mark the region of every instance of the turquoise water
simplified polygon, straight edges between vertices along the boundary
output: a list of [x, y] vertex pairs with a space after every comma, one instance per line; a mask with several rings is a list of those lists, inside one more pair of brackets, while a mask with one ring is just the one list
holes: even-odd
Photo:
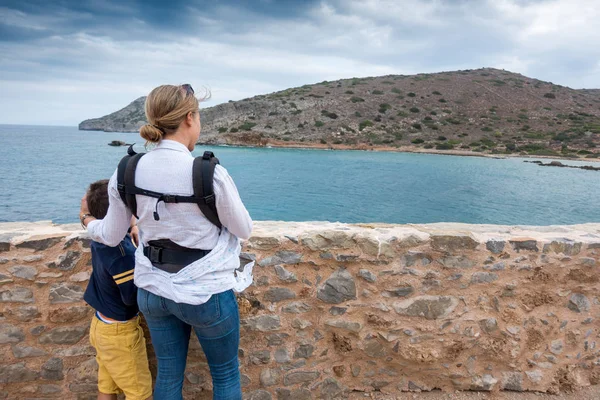
[[[198, 146], [195, 155], [207, 149], [213, 150], [234, 179], [244, 202], [255, 220], [371, 222], [406, 223], [450, 222], [543, 225], [600, 222], [600, 172], [573, 169], [540, 167], [517, 158], [496, 160], [487, 158], [352, 151], [328, 151], [285, 149], [265, 149]], [[135, 133], [113, 133], [78, 131], [76, 127], [0, 126], [0, 222], [50, 220], [58, 223], [77, 222], [80, 200], [88, 184], [95, 180], [110, 177], [127, 148], [107, 146], [108, 141], [116, 140], [139, 143], [138, 150], [143, 150], [143, 140]]]

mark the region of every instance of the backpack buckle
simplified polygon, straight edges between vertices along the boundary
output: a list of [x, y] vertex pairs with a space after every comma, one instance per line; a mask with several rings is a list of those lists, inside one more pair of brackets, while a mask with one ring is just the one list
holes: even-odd
[[205, 203], [208, 204], [213, 204], [215, 201], [215, 195], [213, 194], [206, 196], [203, 198]]
[[153, 263], [161, 263], [162, 261], [162, 248], [155, 247], [153, 246], [149, 246], [148, 259]]
[[172, 195], [166, 194], [162, 196], [161, 195], [162, 200], [166, 203], [177, 203], [177, 199], [176, 195]]

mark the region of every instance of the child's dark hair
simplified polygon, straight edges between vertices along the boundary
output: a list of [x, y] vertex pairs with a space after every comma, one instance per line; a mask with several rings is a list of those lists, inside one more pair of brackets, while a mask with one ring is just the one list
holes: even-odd
[[103, 179], [105, 180], [100, 180], [93, 183], [89, 186], [86, 197], [89, 211], [90, 211], [91, 215], [98, 219], [102, 219], [106, 216], [108, 209], [109, 205], [108, 190], [108, 179]]

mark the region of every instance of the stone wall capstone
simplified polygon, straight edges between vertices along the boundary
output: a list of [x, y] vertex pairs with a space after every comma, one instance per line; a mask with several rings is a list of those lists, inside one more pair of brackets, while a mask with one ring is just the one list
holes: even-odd
[[[241, 318], [240, 370], [245, 399], [343, 399], [353, 392], [380, 392], [395, 398], [403, 392], [439, 390], [512, 391], [534, 391], [556, 393], [600, 382], [600, 224], [540, 227], [449, 224], [410, 225], [264, 222], [256, 222], [253, 236], [243, 244], [242, 264], [256, 259], [253, 285], [237, 297]], [[0, 224], [0, 399], [50, 398], [73, 399], [95, 399], [97, 365], [88, 338], [92, 310], [81, 299], [91, 272], [89, 240], [77, 225], [57, 225], [41, 222]], [[200, 344], [192, 337], [184, 386], [185, 399], [212, 399], [210, 375]], [[146, 331], [153, 375], [156, 369], [150, 338]]]

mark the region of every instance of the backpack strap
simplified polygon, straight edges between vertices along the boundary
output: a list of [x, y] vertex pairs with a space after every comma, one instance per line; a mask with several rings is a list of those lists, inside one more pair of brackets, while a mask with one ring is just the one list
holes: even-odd
[[125, 192], [126, 204], [129, 209], [136, 218], [136, 219], [140, 219], [137, 215], [137, 206], [136, 195], [137, 189], [135, 185], [135, 171], [138, 163], [142, 156], [143, 156], [147, 153], [139, 153], [132, 156], [125, 167], [124, 180]]
[[219, 228], [222, 227], [216, 207], [216, 201], [213, 186], [213, 180], [215, 167], [220, 161], [215, 157], [213, 153], [209, 151], [205, 151], [202, 157], [195, 158], [193, 165], [193, 183], [194, 195], [197, 199], [197, 203], [201, 211], [208, 220]]
[[127, 165], [129, 161], [133, 156], [137, 154], [133, 149], [133, 143], [128, 149], [126, 155], [121, 159], [118, 165], [117, 174], [117, 187], [121, 198], [123, 202], [127, 205], [126, 193], [125, 186], [125, 173]]

